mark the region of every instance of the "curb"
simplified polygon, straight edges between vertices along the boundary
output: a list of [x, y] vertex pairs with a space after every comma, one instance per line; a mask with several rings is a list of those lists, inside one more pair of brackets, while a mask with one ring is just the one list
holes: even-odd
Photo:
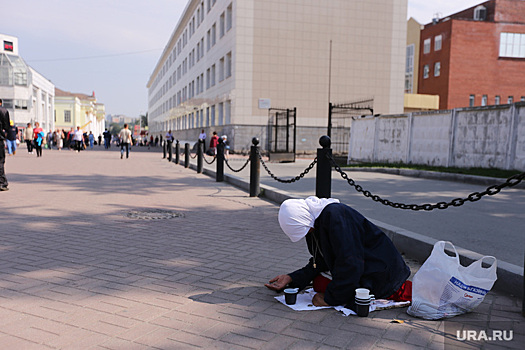
[[[381, 221], [371, 219], [369, 220], [379, 227], [392, 240], [397, 249], [408, 257], [416, 260], [422, 263], [429, 257], [434, 245], [438, 240], [410, 231], [381, 222]], [[498, 278], [495, 283], [492, 289], [504, 294], [517, 296], [522, 299], [524, 295], [524, 268], [498, 259], [497, 274]], [[265, 185], [261, 185], [259, 197], [269, 200], [279, 205], [285, 200], [291, 198], [298, 198], [284, 191]], [[455, 246], [460, 258], [460, 261], [463, 266], [467, 266], [473, 262], [483, 257], [483, 255], [461, 247]], [[250, 184], [242, 179], [232, 175], [224, 174], [224, 181], [232, 185], [248, 192], [250, 191]], [[214, 178], [217, 172], [204, 168], [202, 173]], [[189, 168], [196, 170], [197, 166], [190, 163]], [[406, 174], [397, 173], [401, 176]]]

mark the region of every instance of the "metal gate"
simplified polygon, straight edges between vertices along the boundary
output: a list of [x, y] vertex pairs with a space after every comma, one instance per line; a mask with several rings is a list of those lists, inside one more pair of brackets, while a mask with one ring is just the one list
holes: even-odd
[[350, 134], [351, 123], [354, 118], [366, 115], [373, 115], [373, 98], [353, 102], [340, 104], [335, 104], [329, 103], [329, 111], [327, 135], [331, 138], [331, 146], [334, 154], [343, 155], [348, 153], [348, 146]]
[[270, 161], [287, 162], [295, 162], [296, 142], [296, 108], [290, 109], [269, 108], [268, 129], [268, 143], [269, 157]]

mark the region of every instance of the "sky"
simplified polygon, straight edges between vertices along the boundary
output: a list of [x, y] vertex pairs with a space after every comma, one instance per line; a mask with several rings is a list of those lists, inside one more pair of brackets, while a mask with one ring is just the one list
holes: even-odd
[[[71, 92], [89, 94], [94, 92], [98, 102], [105, 104], [106, 114], [123, 115], [134, 118], [147, 112], [147, 83], [159, 58], [187, 4], [187, 0], [92, 0], [88, 1], [70, 0], [18, 0], [3, 2], [1, 11], [0, 33], [19, 37], [19, 55], [32, 67], [55, 85], [59, 89]], [[483, 0], [408, 0], [407, 19], [413, 17], [421, 24], [430, 23], [435, 14], [444, 17], [483, 2]]]

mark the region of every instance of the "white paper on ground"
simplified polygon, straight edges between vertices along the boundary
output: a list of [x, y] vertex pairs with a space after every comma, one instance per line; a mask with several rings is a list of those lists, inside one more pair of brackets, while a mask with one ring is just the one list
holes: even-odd
[[[343, 313], [344, 316], [355, 315], [357, 314], [355, 312], [342, 306], [334, 306], [318, 307], [313, 305], [312, 301], [313, 297], [316, 293], [313, 289], [314, 288], [310, 288], [298, 294], [296, 304], [292, 305], [287, 305], [285, 301], [285, 297], [286, 296], [282, 295], [275, 297], [276, 300], [296, 311], [319, 310], [321, 309], [332, 308]], [[410, 305], [410, 302], [397, 302], [390, 300], [383, 299], [379, 299], [374, 301], [370, 306], [370, 312], [386, 309], [406, 306]]]

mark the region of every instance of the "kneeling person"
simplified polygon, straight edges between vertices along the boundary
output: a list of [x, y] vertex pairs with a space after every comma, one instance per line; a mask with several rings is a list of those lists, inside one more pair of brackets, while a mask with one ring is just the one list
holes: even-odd
[[[355, 210], [336, 199], [321, 199], [314, 196], [306, 199], [290, 199], [283, 202], [279, 211], [279, 222], [282, 229], [292, 242], [296, 242], [305, 237], [309, 252], [312, 256], [306, 266], [289, 274], [277, 276], [264, 285], [273, 290], [279, 291], [287, 286], [303, 289], [313, 281], [316, 293], [312, 302], [317, 306], [334, 306], [343, 305], [355, 311], [355, 288], [367, 288], [379, 299], [407, 300], [411, 294], [411, 282], [406, 280], [410, 275], [410, 270], [390, 239], [376, 226]], [[402, 295], [402, 298], [392, 297]]]

